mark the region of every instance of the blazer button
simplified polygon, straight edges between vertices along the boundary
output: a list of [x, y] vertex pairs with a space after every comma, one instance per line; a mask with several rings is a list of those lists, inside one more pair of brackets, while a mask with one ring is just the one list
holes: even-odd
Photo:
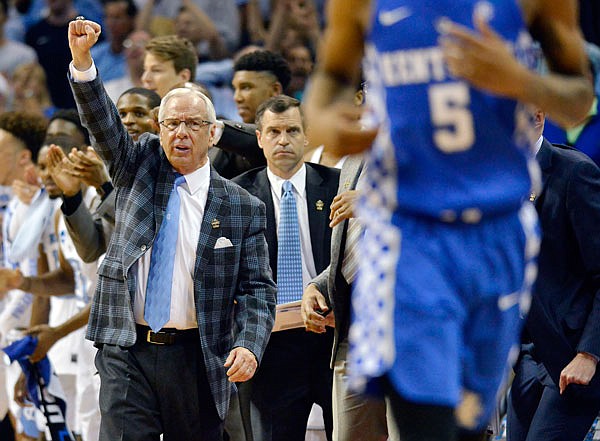
[[145, 252], [147, 248], [147, 247], [146, 245], [142, 245], [141, 247], [141, 251]]

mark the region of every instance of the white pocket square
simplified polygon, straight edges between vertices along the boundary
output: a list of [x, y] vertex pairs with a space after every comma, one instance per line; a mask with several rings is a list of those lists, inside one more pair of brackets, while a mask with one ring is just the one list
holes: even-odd
[[231, 247], [234, 245], [232, 243], [228, 238], [224, 237], [219, 237], [216, 242], [214, 248], [214, 249], [218, 249], [222, 248]]

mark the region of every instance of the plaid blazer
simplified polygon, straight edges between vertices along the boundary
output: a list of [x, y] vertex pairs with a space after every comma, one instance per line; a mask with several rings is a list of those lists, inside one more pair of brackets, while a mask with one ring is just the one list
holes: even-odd
[[[223, 419], [228, 407], [230, 387], [223, 364], [232, 347], [242, 346], [253, 352], [260, 362], [274, 322], [276, 287], [272, 279], [265, 236], [266, 220], [264, 204], [240, 187], [224, 179], [212, 168], [210, 183], [204, 216], [197, 247], [194, 280], [195, 303], [200, 342], [204, 357], [209, 382], [219, 415]], [[121, 122], [116, 108], [106, 94], [100, 79], [82, 83], [71, 82], [80, 117], [88, 130], [94, 147], [107, 164], [116, 192], [115, 228], [104, 259], [98, 271], [98, 284], [91, 310], [86, 337], [98, 343], [132, 346], [137, 340], [132, 306], [136, 287], [136, 273], [130, 269], [151, 246], [162, 220], [174, 180], [174, 173], [156, 135], [145, 134], [136, 143], [131, 139]], [[217, 239], [222, 236], [231, 239], [232, 247], [214, 249]]]

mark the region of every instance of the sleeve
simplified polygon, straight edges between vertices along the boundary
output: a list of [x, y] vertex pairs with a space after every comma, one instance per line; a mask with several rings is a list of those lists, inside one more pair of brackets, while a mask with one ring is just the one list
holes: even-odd
[[330, 266], [329, 264], [325, 270], [324, 270], [318, 275], [310, 282], [316, 286], [320, 293], [324, 295], [326, 299], [328, 304], [331, 305], [330, 294], [328, 288], [328, 282], [330, 270]]
[[84, 71], [80, 71], [75, 68], [72, 61], [69, 65], [70, 74], [75, 82], [86, 82], [93, 81], [97, 76], [97, 72], [95, 64], [92, 59], [92, 65], [88, 69]]
[[256, 132], [256, 126], [252, 124], [248, 124], [232, 121], [223, 121], [224, 125], [222, 134], [219, 141], [215, 146], [225, 151], [237, 154], [245, 158], [253, 168], [266, 165], [266, 160], [264, 154], [257, 141]]
[[587, 352], [597, 357], [600, 356], [600, 311], [600, 170], [592, 161], [582, 161], [575, 170], [568, 186], [567, 195], [567, 207], [577, 243], [588, 279], [593, 287], [593, 300], [581, 338], [576, 348], [577, 352]]
[[76, 209], [71, 214], [64, 214], [66, 227], [78, 254], [84, 262], [89, 263], [93, 262], [99, 258], [106, 250], [107, 241], [101, 219], [93, 217], [89, 210], [84, 203], [80, 203]]
[[140, 144], [135, 144], [122, 123], [115, 105], [107, 94], [99, 77], [87, 82], [78, 82], [70, 74], [69, 79], [77, 107], [82, 123], [88, 130], [93, 147], [106, 164], [115, 187], [129, 187], [139, 166], [138, 161], [148, 155], [148, 150]]
[[236, 297], [237, 304], [236, 313], [236, 323], [239, 330], [234, 346], [241, 346], [250, 350], [260, 362], [268, 341], [275, 320], [276, 286], [272, 278], [265, 235], [266, 223], [266, 209], [262, 202], [253, 206], [249, 225], [243, 239], [240, 261], [240, 267]]

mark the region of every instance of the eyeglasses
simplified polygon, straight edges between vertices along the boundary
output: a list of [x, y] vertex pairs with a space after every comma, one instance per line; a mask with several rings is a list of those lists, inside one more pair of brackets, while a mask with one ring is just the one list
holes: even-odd
[[158, 123], [170, 131], [174, 131], [178, 129], [183, 122], [187, 129], [194, 131], [199, 131], [203, 127], [213, 124], [213, 122], [204, 120], [193, 120], [195, 119], [188, 120], [170, 119], [166, 119]]

